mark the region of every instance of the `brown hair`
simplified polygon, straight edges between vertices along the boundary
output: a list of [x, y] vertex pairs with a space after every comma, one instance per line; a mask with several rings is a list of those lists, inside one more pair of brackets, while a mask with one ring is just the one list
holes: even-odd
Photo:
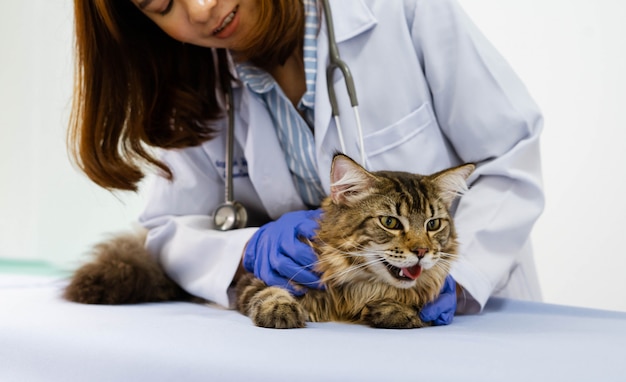
[[[224, 54], [215, 56], [213, 50], [182, 43], [169, 37], [128, 0], [75, 0], [76, 65], [74, 95], [68, 137], [68, 147], [73, 158], [79, 167], [92, 181], [108, 189], [137, 190], [137, 184], [144, 176], [142, 165], [146, 163], [160, 169], [171, 179], [173, 173], [153, 155], [148, 147], [179, 148], [197, 145], [211, 138], [215, 132], [211, 122], [223, 116], [219, 101], [219, 85], [230, 79]], [[296, 49], [301, 48], [304, 25], [301, 0], [260, 0], [260, 15], [257, 26], [238, 56], [238, 60], [248, 60], [265, 69], [282, 64]]]

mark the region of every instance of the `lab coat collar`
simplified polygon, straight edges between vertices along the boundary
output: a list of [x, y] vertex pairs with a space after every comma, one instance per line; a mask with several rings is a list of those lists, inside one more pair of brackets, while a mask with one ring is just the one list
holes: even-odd
[[[338, 44], [357, 36], [365, 32], [375, 25], [377, 21], [373, 14], [363, 0], [331, 0], [330, 3], [333, 17], [335, 34], [335, 39]], [[325, 17], [322, 11], [322, 26], [319, 38], [323, 39], [327, 48], [327, 31]]]

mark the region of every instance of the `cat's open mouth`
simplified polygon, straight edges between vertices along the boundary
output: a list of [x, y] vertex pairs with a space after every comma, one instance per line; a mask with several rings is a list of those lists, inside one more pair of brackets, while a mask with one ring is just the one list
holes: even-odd
[[384, 260], [383, 259], [383, 263], [393, 277], [399, 280], [405, 281], [417, 279], [420, 275], [422, 271], [422, 267], [417, 264], [413, 266], [405, 268], [400, 268], [392, 265]]

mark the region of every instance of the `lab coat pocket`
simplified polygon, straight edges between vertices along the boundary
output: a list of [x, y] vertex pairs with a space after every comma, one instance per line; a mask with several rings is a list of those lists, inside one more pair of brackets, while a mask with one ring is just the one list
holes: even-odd
[[364, 137], [364, 145], [368, 158], [371, 158], [382, 153], [390, 150], [411, 140], [419, 134], [423, 133], [427, 126], [433, 123], [435, 119], [429, 103], [425, 103], [420, 107], [398, 121]]

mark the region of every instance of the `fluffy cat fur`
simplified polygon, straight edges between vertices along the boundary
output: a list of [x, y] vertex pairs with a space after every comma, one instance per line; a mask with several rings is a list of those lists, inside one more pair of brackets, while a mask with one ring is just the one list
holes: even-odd
[[467, 188], [466, 180], [475, 167], [469, 164], [445, 170], [429, 176], [389, 171], [369, 172], [346, 156], [339, 154], [334, 157], [331, 172], [331, 195], [322, 202], [323, 212], [316, 235], [311, 244], [319, 257], [314, 269], [322, 274], [321, 279], [325, 286], [323, 290], [311, 289], [301, 297], [294, 297], [285, 289], [268, 285], [248, 273], [237, 284], [238, 309], [250, 317], [256, 326], [275, 328], [295, 328], [305, 326], [305, 322], [336, 321], [350, 322], [385, 328], [416, 328], [428, 325], [419, 318], [420, 309], [437, 296], [449, 271], [451, 263], [456, 257], [457, 244], [455, 228], [449, 210], [454, 199]]
[[94, 260], [80, 267], [74, 274], [69, 284], [64, 291], [64, 298], [71, 301], [88, 304], [105, 304], [110, 305], [179, 300], [192, 300], [191, 296], [170, 279], [166, 275], [156, 261], [151, 258], [144, 247], [145, 237], [145, 232], [134, 232], [114, 236], [96, 245], [93, 249]]
[[[274, 328], [290, 328], [303, 327], [305, 322], [338, 321], [358, 323], [387, 328], [412, 328], [427, 325], [419, 319], [419, 311], [425, 303], [434, 299], [441, 288], [457, 249], [456, 235], [449, 209], [455, 197], [466, 189], [465, 181], [475, 167], [470, 164], [450, 169], [428, 176], [397, 172], [368, 172], [345, 155], [337, 154], [333, 160], [331, 194], [322, 204], [323, 213], [316, 239], [311, 244], [320, 258], [315, 267], [322, 275], [325, 290], [310, 289], [303, 297], [295, 297], [280, 287], [269, 287], [251, 274], [243, 274], [237, 285], [237, 306], [241, 312], [251, 317], [255, 325]], [[144, 247], [145, 236], [145, 232], [118, 235], [94, 246], [94, 260], [76, 270], [63, 296], [70, 301], [89, 304], [126, 304], [178, 300], [203, 301], [188, 294], [168, 277]]]

